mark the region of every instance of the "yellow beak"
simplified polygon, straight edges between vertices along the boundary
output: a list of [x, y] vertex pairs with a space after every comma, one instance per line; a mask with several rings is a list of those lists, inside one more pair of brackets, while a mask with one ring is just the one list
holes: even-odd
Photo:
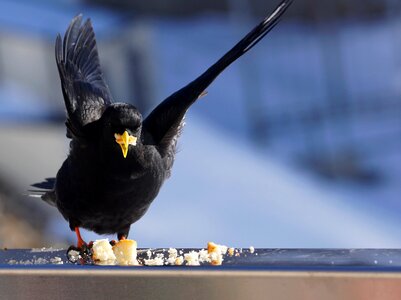
[[137, 141], [137, 137], [132, 136], [126, 131], [121, 135], [115, 132], [114, 136], [116, 141], [120, 146], [122, 150], [123, 154], [123, 157], [126, 158], [128, 151], [129, 144], [135, 146]]

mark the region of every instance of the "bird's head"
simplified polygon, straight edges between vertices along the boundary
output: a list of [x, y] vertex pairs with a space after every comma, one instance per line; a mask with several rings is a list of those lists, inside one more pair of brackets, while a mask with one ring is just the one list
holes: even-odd
[[104, 124], [103, 137], [106, 140], [108, 145], [111, 145], [112, 149], [120, 149], [124, 158], [127, 157], [130, 147], [136, 147], [140, 142], [140, 138], [142, 126], [142, 116], [138, 110], [132, 105], [123, 103], [114, 103], [107, 107], [102, 116], [102, 123]]

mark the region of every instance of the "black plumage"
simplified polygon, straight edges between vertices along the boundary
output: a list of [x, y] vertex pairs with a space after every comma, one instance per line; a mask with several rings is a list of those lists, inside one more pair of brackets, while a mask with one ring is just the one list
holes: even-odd
[[50, 178], [46, 182], [34, 185], [45, 201], [55, 206], [69, 223], [71, 229], [76, 231], [79, 239], [79, 226], [101, 234], [117, 233], [119, 238], [127, 237], [131, 225], [143, 216], [158, 193], [163, 183], [170, 175], [176, 151], [177, 140], [181, 133], [186, 112], [218, 75], [235, 60], [248, 51], [268, 33], [278, 22], [293, 0], [284, 0], [273, 13], [259, 24], [219, 60], [193, 81], [167, 98], [152, 111], [146, 119], [142, 120], [142, 115], [135, 107], [129, 104], [114, 102], [101, 71], [94, 32], [89, 18], [82, 26], [82, 15], [77, 16], [73, 19], [62, 40], [61, 35], [57, 36], [55, 52], [67, 114], [67, 137], [71, 138], [69, 155], [58, 172], [55, 180]]

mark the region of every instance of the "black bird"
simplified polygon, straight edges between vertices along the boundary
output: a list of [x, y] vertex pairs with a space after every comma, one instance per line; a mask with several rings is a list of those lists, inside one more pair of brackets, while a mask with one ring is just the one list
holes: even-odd
[[177, 140], [182, 131], [184, 118], [187, 110], [196, 100], [204, 94], [205, 90], [222, 71], [261, 40], [279, 21], [283, 14], [291, 4], [293, 0], [284, 0], [275, 11], [252, 30], [228, 52], [196, 79], [164, 100], [143, 121], [141, 113], [132, 105], [114, 102], [101, 70], [93, 28], [89, 18], [82, 26], [82, 16], [78, 15], [71, 22], [63, 38], [59, 34], [56, 40], [55, 53], [67, 114], [67, 137], [71, 139], [69, 155], [62, 165], [56, 177], [35, 185], [41, 198], [50, 204], [56, 206], [63, 216], [69, 223], [71, 229], [77, 233], [78, 247], [85, 245], [80, 235], [79, 228], [85, 228], [100, 234], [117, 234], [119, 240], [127, 237], [132, 224], [143, 216], [158, 193], [163, 183], [170, 175], [175, 156]]

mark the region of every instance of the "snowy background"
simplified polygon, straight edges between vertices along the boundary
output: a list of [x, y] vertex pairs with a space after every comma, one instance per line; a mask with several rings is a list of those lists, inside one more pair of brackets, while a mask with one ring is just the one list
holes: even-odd
[[[200, 100], [191, 108], [171, 178], [167, 181], [146, 215], [131, 227], [130, 237], [137, 240], [140, 247], [202, 247], [210, 240], [232, 246], [279, 247], [371, 247], [388, 248], [401, 246], [401, 138], [401, 12], [373, 18], [352, 18], [323, 22], [310, 22], [294, 17], [286, 18], [259, 44], [222, 74], [208, 89], [208, 95]], [[133, 18], [101, 8], [63, 1], [51, 6], [45, 1], [36, 2], [0, 0], [0, 178], [6, 186], [22, 194], [33, 183], [54, 175], [66, 156], [68, 145], [63, 124], [63, 103], [53, 55], [55, 34], [64, 31], [72, 16], [79, 12], [92, 19], [97, 34], [101, 62], [115, 99], [133, 102], [146, 113], [166, 97], [193, 79], [219, 58], [259, 21], [256, 17], [209, 13], [180, 19], [148, 17]], [[68, 225], [57, 211], [34, 199], [22, 198], [18, 208], [37, 206], [41, 208], [38, 214], [23, 214], [25, 219], [36, 224], [43, 213], [43, 228], [47, 244], [74, 242], [74, 234], [69, 231]], [[83, 232], [87, 240], [99, 238], [91, 233]], [[3, 197], [3, 207], [14, 207], [5, 203], [14, 200]]]

